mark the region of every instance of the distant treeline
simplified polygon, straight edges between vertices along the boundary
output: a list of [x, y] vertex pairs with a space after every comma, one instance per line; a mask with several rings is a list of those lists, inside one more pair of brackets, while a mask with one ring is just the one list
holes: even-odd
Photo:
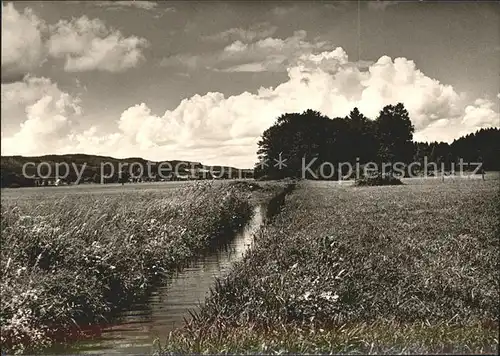
[[[443, 142], [422, 143], [413, 141], [414, 127], [403, 104], [385, 106], [374, 120], [370, 120], [355, 107], [346, 118], [330, 118], [316, 111], [308, 110], [302, 113], [291, 113], [280, 116], [274, 124], [264, 132], [259, 143], [258, 155], [260, 162], [255, 165], [254, 174], [257, 179], [276, 179], [288, 177], [302, 177], [304, 162], [314, 162], [307, 166], [316, 171], [323, 163], [328, 162], [334, 165], [345, 162], [362, 165], [372, 161], [378, 164], [400, 162], [407, 164], [414, 162], [424, 162], [424, 156], [428, 163], [434, 162], [448, 170], [453, 170], [452, 163], [456, 168], [461, 158], [465, 164], [464, 170], [467, 170], [467, 164], [481, 162], [484, 170], [500, 170], [500, 128], [483, 129], [454, 140], [451, 144]], [[286, 164], [281, 167], [275, 163], [279, 158]]]
[[[171, 160], [173, 161], [151, 162], [141, 158], [130, 158], [120, 159], [103, 156], [80, 154], [67, 154], [65, 155], [47, 155], [34, 157], [14, 156], [2, 156], [0, 165], [1, 187], [25, 187], [43, 185], [54, 185], [58, 178], [65, 177], [59, 180], [63, 184], [70, 184], [101, 183], [118, 183], [172, 180], [224, 179], [237, 178], [253, 178], [253, 171], [249, 169], [245, 170], [224, 166], [206, 166], [198, 162]], [[65, 162], [69, 167], [68, 171], [64, 166], [59, 166], [59, 171], [57, 175], [56, 166]], [[151, 167], [152, 174], [147, 173], [148, 161]], [[160, 164], [163, 164], [160, 176]], [[83, 172], [78, 180], [79, 172]], [[23, 174], [23, 166], [25, 166], [25, 171]]]

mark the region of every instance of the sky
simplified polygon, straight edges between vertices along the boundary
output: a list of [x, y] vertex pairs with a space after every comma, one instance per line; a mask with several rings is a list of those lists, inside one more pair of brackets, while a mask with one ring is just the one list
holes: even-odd
[[32, 2], [2, 2], [1, 155], [29, 155], [83, 153], [118, 157], [138, 157], [158, 161], [177, 159], [249, 168], [257, 161], [257, 144], [261, 135], [281, 114], [312, 109], [332, 117], [344, 117], [355, 107], [372, 120], [384, 106], [402, 102], [408, 110], [415, 129], [414, 140], [447, 142], [481, 128], [500, 127], [500, 4], [495, 2], [375, 1], [290, 2], [280, 1], [182, 1], [98, 1]]

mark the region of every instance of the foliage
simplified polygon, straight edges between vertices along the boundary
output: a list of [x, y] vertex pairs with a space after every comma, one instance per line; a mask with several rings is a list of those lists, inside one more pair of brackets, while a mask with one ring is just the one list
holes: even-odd
[[[287, 177], [302, 178], [302, 167], [307, 165], [312, 171], [316, 170], [324, 162], [335, 164], [341, 162], [348, 162], [355, 163], [358, 159], [361, 164], [378, 158], [385, 162], [403, 158], [405, 162], [410, 160], [412, 147], [411, 142], [413, 130], [408, 114], [400, 102], [397, 106], [388, 105], [382, 110], [377, 120], [371, 121], [354, 108], [346, 118], [337, 118], [331, 119], [314, 110], [308, 110], [300, 114], [296, 113], [283, 115], [278, 118], [275, 124], [264, 132], [260, 141], [258, 153], [260, 161], [265, 160], [271, 163], [264, 167], [255, 166], [255, 177], [267, 176], [272, 179]], [[272, 163], [280, 157], [286, 161], [286, 166], [280, 169]]]
[[365, 176], [357, 180], [356, 180], [355, 184], [358, 186], [374, 186], [395, 185], [402, 185], [403, 183], [400, 179], [388, 174], [380, 175], [382, 174], [375, 174], [377, 175], [369, 176]]
[[[333, 152], [336, 134], [339, 129], [337, 125], [340, 121], [334, 121], [316, 111], [308, 110], [301, 114], [287, 114], [280, 116], [275, 124], [263, 133], [262, 138], [259, 142], [259, 149], [257, 153], [260, 159], [267, 159], [272, 162], [262, 170], [257, 169], [256, 176], [261, 176], [266, 175], [272, 179], [277, 179], [287, 177], [301, 177], [301, 165], [302, 159], [311, 159], [314, 157], [319, 157], [321, 161], [328, 160]], [[286, 160], [286, 166], [281, 169], [276, 168], [273, 163], [273, 159], [277, 159], [281, 156], [282, 160]]]
[[[317, 172], [322, 163], [328, 162], [337, 167], [339, 163], [350, 162], [351, 164], [372, 162], [383, 163], [400, 162], [408, 164], [413, 161], [422, 162], [426, 155], [428, 163], [432, 162], [444, 165], [445, 169], [452, 170], [451, 162], [458, 163], [458, 158], [463, 158], [465, 162], [483, 162], [484, 168], [490, 170], [500, 170], [500, 162], [497, 158], [500, 154], [500, 128], [482, 129], [476, 133], [462, 137], [449, 144], [441, 142], [426, 143], [412, 142], [414, 129], [408, 113], [403, 104], [386, 105], [374, 120], [368, 119], [355, 107], [346, 118], [330, 118], [316, 111], [308, 110], [301, 113], [288, 113], [278, 117], [275, 123], [262, 134], [257, 153], [261, 162], [265, 161], [265, 166], [257, 163], [254, 169], [255, 177], [259, 180], [303, 177], [303, 169], [306, 165], [312, 172]], [[285, 167], [277, 167], [274, 162], [281, 157], [285, 161]], [[340, 171], [335, 173], [330, 179], [338, 179]], [[304, 178], [314, 178], [310, 175]]]
[[380, 162], [402, 162], [407, 163], [411, 162], [413, 153], [412, 141], [414, 129], [407, 111], [400, 102], [396, 106], [390, 105], [385, 106], [375, 121], [375, 135], [377, 139], [379, 148], [378, 155]]
[[378, 143], [375, 135], [374, 134], [376, 128], [376, 124], [359, 112], [358, 108], [354, 108], [349, 115], [344, 119], [347, 121], [349, 130], [348, 131], [349, 137], [348, 141], [349, 145], [346, 152], [348, 162], [355, 162], [358, 157], [360, 162], [372, 162], [376, 160], [377, 156]]
[[[485, 170], [494, 171], [500, 171], [500, 160], [497, 158], [500, 157], [500, 128], [491, 128], [487, 129], [482, 129], [470, 134], [461, 137], [455, 140], [450, 144], [442, 142], [421, 143], [423, 142], [414, 143], [414, 147], [415, 154], [414, 161], [423, 162], [423, 157], [427, 156], [429, 162], [439, 162], [443, 164], [445, 168], [451, 170], [452, 162], [457, 168], [459, 163], [459, 159], [462, 158], [465, 164], [472, 162], [476, 163], [481, 162]], [[464, 170], [469, 169], [465, 165]], [[476, 167], [470, 167], [472, 170]]]

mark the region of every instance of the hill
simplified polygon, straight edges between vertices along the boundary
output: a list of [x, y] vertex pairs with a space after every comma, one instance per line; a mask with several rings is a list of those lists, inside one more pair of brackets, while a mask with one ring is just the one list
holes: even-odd
[[242, 169], [226, 166], [208, 166], [198, 162], [176, 160], [166, 161], [149, 161], [139, 157], [124, 158], [122, 159], [104, 156], [81, 154], [66, 154], [64, 155], [48, 155], [28, 157], [16, 155], [12, 156], [2, 156], [0, 162], [1, 187], [14, 187], [35, 186], [41, 184], [53, 184], [57, 178], [61, 178], [68, 183], [116, 183], [130, 181], [158, 181], [163, 180], [229, 178], [251, 178], [254, 170], [248, 169]]

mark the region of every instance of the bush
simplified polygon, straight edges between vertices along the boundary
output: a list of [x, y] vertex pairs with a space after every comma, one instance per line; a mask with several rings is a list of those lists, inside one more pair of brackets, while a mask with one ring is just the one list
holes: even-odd
[[256, 178], [257, 181], [263, 181], [272, 180], [272, 178], [267, 175], [263, 175], [261, 176]]
[[362, 177], [355, 182], [356, 187], [357, 186], [374, 186], [395, 185], [402, 185], [403, 183], [400, 179], [393, 176], [387, 174], [383, 175], [377, 174], [378, 175]]

